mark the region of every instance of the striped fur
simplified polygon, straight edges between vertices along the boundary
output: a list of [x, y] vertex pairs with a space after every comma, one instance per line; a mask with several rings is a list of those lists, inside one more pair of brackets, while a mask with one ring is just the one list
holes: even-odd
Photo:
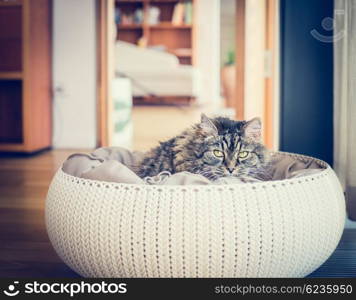
[[[202, 114], [202, 121], [185, 130], [179, 135], [164, 142], [147, 153], [137, 168], [137, 172], [140, 177], [154, 176], [163, 171], [168, 171], [174, 173], [185, 171], [202, 175], [211, 180], [215, 180], [222, 177], [233, 176], [243, 179], [249, 177], [258, 179], [266, 175], [264, 171], [269, 159], [268, 151], [260, 141], [260, 122], [257, 118], [250, 121], [235, 121], [221, 117], [210, 119]], [[248, 152], [248, 157], [244, 159], [239, 157], [241, 152]], [[221, 157], [216, 157], [215, 153], [220, 153]]]

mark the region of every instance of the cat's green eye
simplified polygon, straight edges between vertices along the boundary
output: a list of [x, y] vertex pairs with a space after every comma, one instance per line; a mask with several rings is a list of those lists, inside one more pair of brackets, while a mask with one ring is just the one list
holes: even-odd
[[241, 151], [241, 153], [240, 151], [238, 155], [239, 157], [239, 158], [243, 159], [248, 157], [249, 153], [248, 151]]
[[218, 150], [214, 150], [213, 153], [215, 156], [220, 158], [224, 156], [224, 153], [222, 151]]

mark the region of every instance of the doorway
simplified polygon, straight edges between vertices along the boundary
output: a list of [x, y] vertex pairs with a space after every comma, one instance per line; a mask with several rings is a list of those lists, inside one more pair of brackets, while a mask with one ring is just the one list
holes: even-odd
[[[236, 36], [235, 45], [235, 70], [234, 94], [232, 104], [236, 119], [242, 119], [260, 116], [264, 123], [264, 138], [267, 145], [271, 148], [277, 148], [276, 135], [276, 119], [278, 115], [274, 104], [277, 100], [276, 85], [276, 69], [277, 61], [276, 44], [277, 0], [235, 0], [235, 13], [236, 17], [235, 32]], [[133, 111], [134, 135], [136, 139], [142, 141], [146, 138], [144, 150], [160, 139], [168, 137], [190, 124], [198, 121], [201, 112], [205, 112], [211, 115], [217, 115], [221, 113], [222, 101], [220, 94], [220, 74], [221, 66], [219, 60], [221, 54], [212, 48], [209, 56], [204, 56], [202, 48], [199, 44], [208, 38], [208, 32], [202, 25], [202, 19], [197, 19], [192, 27], [193, 44], [192, 61], [193, 66], [204, 65], [203, 75], [210, 74], [209, 70], [214, 70], [214, 75], [205, 77], [202, 81], [207, 88], [203, 89], [205, 93], [201, 100], [191, 103], [187, 106], [145, 106], [134, 106]], [[112, 144], [109, 125], [112, 108], [111, 100], [112, 80], [115, 76], [113, 59], [115, 50], [113, 39], [116, 31], [119, 27], [118, 37], [123, 30], [149, 30], [153, 31], [171, 29], [171, 25], [167, 23], [167, 14], [165, 13], [162, 23], [150, 25], [148, 29], [143, 25], [114, 23], [116, 7], [114, 1], [97, 0], [98, 10], [97, 26], [98, 40], [98, 145], [103, 146]], [[220, 1], [211, 0], [205, 1], [195, 0], [194, 5], [196, 19], [204, 15], [219, 24], [220, 6]], [[255, 18], [259, 23], [259, 36], [245, 33], [251, 28], [254, 6], [259, 6], [259, 13]], [[134, 134], [140, 131], [147, 131], [147, 127], [154, 121], [157, 128], [165, 128], [164, 134], [152, 136], [143, 132]], [[261, 75], [256, 80], [256, 73], [249, 62], [255, 59], [258, 55], [260, 63], [257, 67]], [[256, 97], [252, 96], [256, 90], [256, 82], [259, 82], [261, 93]], [[249, 47], [254, 47], [259, 44], [258, 52], [253, 55]], [[214, 55], [219, 59], [213, 62], [208, 58]], [[214, 99], [207, 105], [203, 102], [210, 98]], [[166, 115], [170, 121], [167, 126], [165, 122]], [[149, 0], [141, 2], [143, 6], [148, 4]], [[219, 38], [219, 26], [215, 30]], [[186, 30], [184, 26], [178, 30]], [[134, 145], [135, 149], [142, 148]], [[132, 8], [126, 8], [129, 12]], [[248, 84], [254, 81], [254, 85]], [[162, 120], [157, 116], [163, 116]], [[157, 133], [157, 129], [151, 131]], [[197, 37], [200, 33], [199, 42]], [[171, 14], [175, 13], [173, 8]], [[173, 130], [168, 130], [169, 126]]]

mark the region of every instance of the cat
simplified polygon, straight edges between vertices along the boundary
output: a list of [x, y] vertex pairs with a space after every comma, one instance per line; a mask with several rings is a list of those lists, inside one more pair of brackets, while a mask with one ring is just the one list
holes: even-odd
[[187, 129], [177, 136], [163, 142], [158, 146], [146, 153], [138, 166], [138, 175], [142, 178], [154, 176], [163, 171], [167, 171], [172, 174], [185, 171], [202, 175], [213, 181], [223, 177], [254, 178], [258, 179], [263, 176], [265, 168], [269, 161], [269, 153], [265, 146], [261, 143], [261, 122], [259, 118], [255, 118], [249, 121], [236, 121], [223, 117], [210, 118], [202, 114], [200, 123], [194, 125]]

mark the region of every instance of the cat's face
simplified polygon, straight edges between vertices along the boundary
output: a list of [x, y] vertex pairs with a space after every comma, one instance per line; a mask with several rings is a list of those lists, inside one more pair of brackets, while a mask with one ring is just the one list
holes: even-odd
[[261, 124], [259, 119], [254, 119], [248, 122], [242, 121], [234, 121], [224, 118], [210, 119], [203, 115], [201, 123], [197, 125], [191, 133], [193, 136], [188, 143], [182, 143], [181, 152], [184, 157], [177, 166], [180, 170], [188, 171], [194, 173], [200, 174], [212, 180], [227, 176], [244, 177], [256, 177], [268, 160], [268, 154], [266, 148], [260, 143], [261, 135]]
[[220, 177], [231, 176], [241, 177], [244, 176], [253, 176], [264, 163], [264, 151], [259, 144], [249, 141], [237, 134], [227, 134], [225, 135], [208, 139], [204, 153], [202, 153], [201, 166], [201, 170], [199, 173], [211, 179], [216, 179]]

